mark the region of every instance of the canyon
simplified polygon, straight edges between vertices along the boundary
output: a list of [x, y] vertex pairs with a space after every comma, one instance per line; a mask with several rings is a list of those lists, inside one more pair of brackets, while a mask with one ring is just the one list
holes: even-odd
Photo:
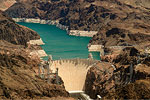
[[[150, 3], [149, 0], [123, 0], [73, 0], [33, 0], [29, 1], [25, 0], [18, 0], [15, 4], [8, 8], [4, 13], [13, 18], [17, 21], [17, 20], [25, 22], [32, 22], [44, 24], [53, 24], [59, 27], [59, 28], [67, 30], [69, 35], [82, 36], [88, 36], [93, 38], [90, 41], [88, 46], [89, 50], [94, 51], [101, 51], [101, 62], [97, 63], [88, 69], [86, 67], [89, 61], [83, 64], [81, 59], [73, 61], [74, 60], [66, 60], [54, 61], [52, 68], [55, 69], [55, 63], [59, 68], [59, 75], [63, 78], [64, 82], [60, 91], [58, 94], [53, 92], [56, 96], [60, 95], [65, 97], [69, 97], [68, 93], [64, 90], [63, 85], [65, 85], [66, 89], [69, 90], [84, 90], [91, 98], [96, 99], [98, 95], [105, 99], [150, 99], [150, 90], [149, 86], [150, 80], [150, 59], [149, 55], [150, 41], [150, 30], [149, 25], [150, 21], [149, 16]], [[0, 16], [3, 20], [0, 21], [1, 26], [4, 26], [0, 32], [5, 33], [1, 37], [1, 39], [16, 45], [20, 45], [20, 47], [27, 47], [27, 42], [32, 45], [28, 48], [33, 50], [41, 48], [38, 46], [31, 46], [40, 39], [39, 35], [30, 29], [24, 27], [16, 25], [14, 21], [10, 17], [5, 18], [5, 14]], [[7, 52], [1, 57], [7, 57], [1, 60], [4, 61], [0, 64], [3, 66], [9, 66], [9, 63], [20, 66], [13, 59], [17, 59], [21, 65], [24, 64], [24, 59], [23, 61], [13, 56], [9, 56], [7, 55], [13, 51]], [[43, 92], [45, 97], [52, 97], [51, 92], [44, 92], [50, 90], [45, 90], [41, 92]], [[7, 93], [10, 95], [5, 95], [5, 87], [3, 87], [2, 93], [8, 98], [11, 97], [12, 99], [11, 93]], [[77, 82], [82, 84], [74, 84], [73, 89], [68, 81], [68, 80], [73, 83]], [[75, 76], [75, 71], [78, 73], [77, 78], [74, 80], [71, 78]], [[26, 97], [20, 96], [23, 98], [31, 97], [28, 91]], [[3, 85], [8, 82], [2, 81]], [[38, 98], [35, 91], [35, 98]], [[17, 33], [12, 36], [12, 32]], [[13, 74], [18, 72], [12, 71]], [[74, 73], [70, 73], [72, 69]], [[0, 67], [3, 73], [3, 68]], [[7, 48], [4, 52], [9, 50]], [[22, 33], [20, 36], [17, 34]], [[5, 61], [6, 58], [10, 58]], [[38, 62], [38, 59], [34, 60]], [[4, 86], [8, 87], [10, 86], [5, 85]], [[36, 40], [34, 42], [31, 40]], [[64, 75], [64, 70], [66, 72]], [[69, 78], [66, 76], [71, 76]], [[34, 78], [36, 80], [40, 79]], [[22, 92], [25, 94], [27, 92]], [[66, 66], [66, 68], [62, 67]]]

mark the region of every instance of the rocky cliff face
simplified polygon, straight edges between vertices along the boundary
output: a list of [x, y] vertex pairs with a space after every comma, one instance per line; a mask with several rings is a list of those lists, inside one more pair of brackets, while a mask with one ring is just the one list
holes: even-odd
[[62, 85], [58, 85], [53, 83], [48, 84], [45, 80], [43, 80], [40, 78], [38, 76], [35, 72], [35, 69], [38, 68], [38, 60], [34, 60], [29, 57], [28, 54], [25, 49], [21, 49], [21, 47], [7, 42], [5, 41], [0, 41], [0, 83], [0, 99], [49, 99], [52, 97], [62, 96], [63, 97], [67, 97], [69, 96], [68, 92], [65, 91], [63, 84]]
[[96, 99], [98, 94], [99, 95], [102, 97], [103, 97], [108, 93], [111, 91], [114, 91], [115, 87], [115, 82], [113, 78], [113, 72], [114, 70], [110, 63], [109, 63], [104, 62], [100, 63], [97, 65], [91, 68], [90, 69], [87, 74], [85, 84], [85, 92], [89, 95], [90, 95], [91, 98]]
[[16, 24], [12, 19], [8, 17], [4, 14], [2, 13], [4, 12], [0, 12], [0, 40], [5, 40], [9, 42], [14, 44], [27, 46], [27, 42], [29, 42], [29, 40], [33, 40], [40, 39], [40, 36], [34, 31], [26, 27]]
[[116, 28], [112, 28], [109, 30], [103, 32], [105, 33], [98, 34], [94, 36], [90, 42], [90, 44], [98, 44], [105, 45], [105, 47], [114, 46], [141, 46], [141, 48], [143, 48], [147, 46], [148, 44], [149, 46], [150, 37], [149, 33], [143, 33], [145, 34], [141, 33], [137, 32], [138, 33], [133, 33], [131, 32], [132, 28], [131, 30], [126, 30], [118, 28], [114, 27]]
[[[90, 95], [90, 97], [96, 99], [97, 97], [97, 95], [99, 95], [106, 99], [139, 99], [143, 98], [148, 99], [150, 95], [149, 96], [150, 91], [149, 87], [150, 83], [149, 81], [150, 77], [150, 66], [149, 61], [150, 57], [147, 55], [143, 54], [142, 55], [140, 51], [135, 48], [131, 47], [127, 47], [122, 50], [119, 55], [112, 59], [111, 62], [102, 62], [97, 65], [94, 67], [90, 68], [90, 70], [88, 71], [86, 80], [85, 85], [85, 89], [86, 93]], [[105, 60], [108, 61], [110, 60]]]
[[118, 88], [116, 88], [116, 92], [113, 92], [109, 94], [104, 98], [107, 99], [109, 98], [114, 99], [123, 99], [121, 100], [126, 99], [139, 99], [143, 98], [143, 99], [145, 98], [146, 99], [150, 98], [149, 92], [150, 94], [150, 87], [149, 89], [150, 85], [150, 80], [139, 80], [134, 83], [129, 84], [124, 87]]
[[[149, 86], [150, 84], [149, 78], [150, 79], [149, 74], [150, 76], [150, 70], [148, 66], [144, 67], [146, 65], [142, 64], [140, 65], [140, 69], [137, 69], [137, 66], [133, 71], [133, 75], [130, 81], [130, 67], [124, 68], [126, 67], [122, 67], [114, 71], [110, 65], [111, 64], [104, 65], [100, 63], [102, 65], [95, 67], [93, 67], [88, 71], [86, 80], [85, 85], [85, 91], [91, 98], [96, 99], [98, 94], [99, 95], [104, 99], [104, 98], [107, 99], [148, 99], [150, 96], [149, 94], [150, 92]], [[109, 68], [106, 66], [110, 66], [110, 68], [108, 69], [103, 69], [105, 68]]]

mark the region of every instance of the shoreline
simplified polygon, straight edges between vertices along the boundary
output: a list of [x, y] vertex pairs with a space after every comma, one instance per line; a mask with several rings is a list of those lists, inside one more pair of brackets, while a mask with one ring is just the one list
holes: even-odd
[[[45, 51], [44, 49], [39, 49], [41, 50], [32, 50], [30, 53], [31, 56], [36, 55], [40, 58], [43, 57], [48, 56]], [[40, 39], [34, 40], [29, 40], [31, 41], [27, 42], [28, 46], [33, 45], [34, 46], [38, 45], [38, 46], [46, 44], [42, 41], [41, 37]]]
[[43, 57], [48, 56], [44, 50], [43, 49], [41, 50], [34, 50], [30, 52], [30, 54], [31, 56], [36, 55], [40, 58]]
[[27, 42], [27, 44], [34, 45], [44, 45], [45, 44], [42, 40], [41, 38], [36, 40], [31, 40]]
[[79, 36], [88, 37], [92, 37], [98, 33], [98, 31], [88, 31], [74, 30], [69, 30], [68, 33], [68, 35]]
[[60, 25], [59, 20], [46, 20], [31, 18], [12, 18], [14, 21], [19, 22], [35, 23], [45, 24], [52, 25], [57, 25], [55, 26], [63, 30], [66, 30], [68, 35], [76, 36], [91, 37], [92, 37], [98, 33], [98, 31], [90, 31], [76, 30], [69, 30], [69, 27], [61, 24]]
[[11, 18], [16, 22], [21, 22], [34, 23], [45, 24], [52, 25], [56, 25], [56, 27], [60, 28], [60, 29], [68, 31], [68, 26], [63, 26], [65, 25], [60, 24], [58, 20], [44, 20], [40, 19], [28, 18]]
[[102, 56], [104, 56], [104, 46], [102, 45], [92, 45], [88, 44], [88, 51], [91, 52], [100, 52], [100, 56], [99, 54], [100, 58]]
[[[66, 30], [68, 35], [73, 36], [78, 36], [83, 37], [81, 36], [86, 37], [93, 37], [96, 33], [97, 35], [98, 31], [90, 31], [76, 30], [69, 30], [69, 27], [64, 25], [60, 24], [58, 20], [44, 20], [40, 19], [28, 18], [11, 18], [16, 22], [22, 22], [33, 23], [46, 24], [50, 25], [54, 25], [59, 28], [63, 30]], [[41, 37], [39, 40], [30, 40], [29, 42], [30, 44], [39, 45], [43, 45], [45, 44], [40, 41], [42, 41]], [[41, 56], [44, 55], [48, 56], [47, 55], [46, 52], [43, 50], [45, 53], [45, 55], [42, 51], [42, 54], [38, 53], [34, 53], [36, 52], [34, 50], [32, 54], [39, 54], [40, 58], [45, 56]], [[97, 51], [97, 47], [95, 48], [91, 47], [92, 49], [92, 51], [97, 52], [100, 52], [101, 50], [99, 51], [99, 48]], [[88, 51], [91, 51], [89, 48], [89, 45], [88, 47]]]

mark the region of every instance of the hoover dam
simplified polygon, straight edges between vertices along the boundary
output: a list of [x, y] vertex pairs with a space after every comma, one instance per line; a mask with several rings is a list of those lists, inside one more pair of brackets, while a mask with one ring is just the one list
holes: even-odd
[[76, 58], [74, 59], [67, 59], [57, 60], [53, 61], [52, 66], [51, 64], [50, 69], [54, 72], [55, 72], [57, 67], [58, 69], [58, 74], [62, 79], [64, 82], [65, 87], [67, 91], [84, 91], [84, 85], [86, 78], [87, 72], [89, 69], [90, 68], [95, 65], [99, 62], [98, 60], [88, 59], [82, 59]]
[[[60, 29], [53, 25], [42, 24], [34, 23], [27, 23], [22, 22], [18, 23], [18, 24], [29, 27], [39, 33], [44, 43], [44, 45], [41, 45], [41, 46], [47, 54], [53, 56], [53, 60], [51, 64], [48, 69], [50, 69], [48, 72], [47, 67], [45, 67], [43, 72], [43, 66], [40, 70], [43, 74], [47, 74], [49, 76], [46, 78], [50, 79], [49, 74], [55, 74], [57, 76], [55, 77], [59, 76], [61, 77], [64, 83], [65, 88], [72, 96], [74, 98], [88, 98], [88, 94], [87, 96], [84, 92], [85, 88], [85, 84], [86, 76], [88, 71], [91, 67], [96, 65], [100, 60], [100, 53], [98, 52], [90, 52], [93, 55], [92, 58], [88, 58], [89, 51], [87, 47], [90, 39], [89, 37], [79, 37], [71, 36], [67, 34], [66, 35], [67, 31]], [[30, 44], [35, 44], [34, 41], [30, 41], [29, 40]], [[48, 58], [48, 56], [45, 58], [43, 58], [43, 60], [47, 60]], [[38, 53], [40, 52], [33, 52], [33, 55]], [[49, 71], [53, 73], [48, 73]], [[56, 79], [56, 84], [57, 82], [57, 77]], [[57, 75], [56, 74], [56, 72], [58, 72]], [[44, 54], [43, 51], [42, 54]], [[83, 99], [86, 100], [88, 99]]]

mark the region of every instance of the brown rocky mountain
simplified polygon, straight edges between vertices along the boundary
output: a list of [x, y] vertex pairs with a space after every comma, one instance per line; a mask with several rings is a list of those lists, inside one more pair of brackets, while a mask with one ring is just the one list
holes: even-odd
[[140, 53], [136, 48], [131, 48], [126, 48], [121, 51], [119, 55], [115, 58], [114, 58], [112, 62], [102, 62], [93, 67], [91, 67], [87, 74], [86, 80], [85, 83], [85, 91], [91, 98], [96, 99], [97, 97], [97, 95], [99, 95], [105, 99], [149, 99], [150, 97], [150, 87], [149, 89], [150, 83], [150, 57], [147, 57], [147, 55], [141, 54]]
[[25, 49], [21, 48], [21, 46], [18, 46], [5, 41], [0, 40], [0, 99], [49, 99], [51, 100], [52, 97], [56, 97], [60, 96], [61, 97], [66, 97], [64, 98], [68, 99], [69, 95], [67, 91], [65, 89], [63, 85], [63, 81], [60, 85], [55, 84], [53, 81], [50, 83], [49, 84], [44, 80], [37, 76], [36, 70], [38, 67], [38, 60], [32, 59], [27, 55], [29, 55], [26, 51]]
[[132, 98], [136, 99], [140, 99], [142, 98], [149, 99], [150, 97], [149, 92], [150, 94], [150, 87], [149, 89], [150, 85], [150, 80], [139, 80], [134, 83], [131, 83], [125, 86], [125, 87], [118, 88], [117, 87], [116, 92], [113, 92], [109, 94], [104, 98], [107, 99], [109, 98], [114, 99], [122, 99], [120, 100], [127, 99], [134, 99]]
[[31, 40], [35, 40], [40, 38], [40, 36], [34, 31], [26, 27], [16, 24], [12, 19], [8, 17], [0, 11], [0, 40], [5, 40], [11, 43], [19, 45], [24, 45], [26, 46], [28, 41]]
[[106, 62], [102, 62], [100, 63], [95, 66], [91, 68], [90, 69], [87, 74], [85, 84], [85, 91], [91, 98], [96, 99], [98, 94], [99, 95], [102, 97], [106, 97], [104, 96], [111, 91], [114, 91], [115, 87], [115, 82], [113, 78], [113, 73], [114, 69], [112, 68], [110, 63]]

